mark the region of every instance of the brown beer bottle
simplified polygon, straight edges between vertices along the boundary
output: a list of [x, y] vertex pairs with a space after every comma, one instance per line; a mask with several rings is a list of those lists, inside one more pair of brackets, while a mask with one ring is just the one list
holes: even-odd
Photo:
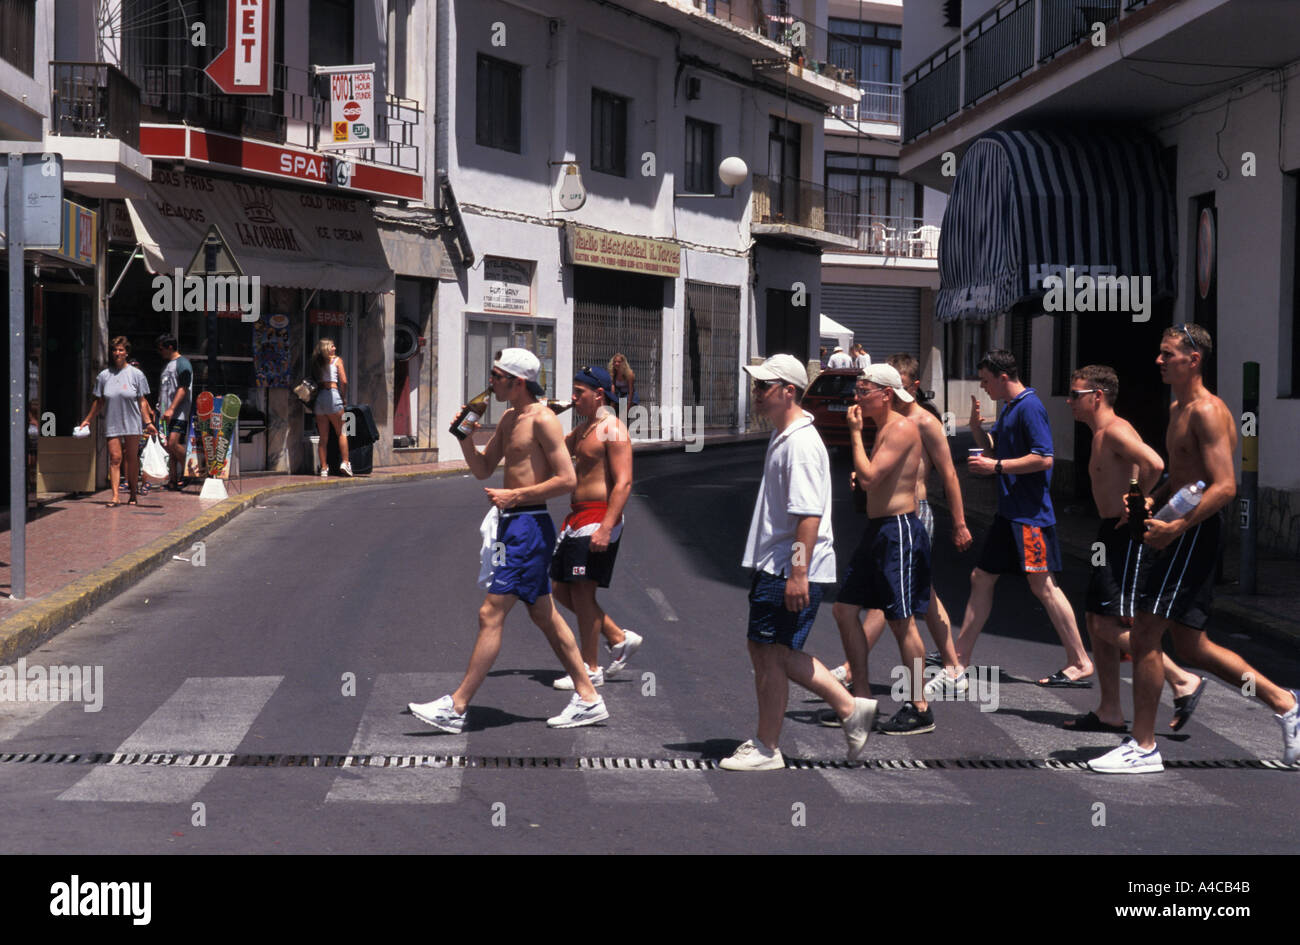
[[1126, 503], [1129, 515], [1129, 527], [1132, 538], [1136, 541], [1142, 541], [1145, 531], [1145, 524], [1148, 516], [1146, 508], [1145, 497], [1140, 487], [1137, 479], [1130, 479], [1130, 488], [1126, 496]]
[[562, 414], [571, 408], [573, 405], [572, 401], [567, 402], [563, 402], [556, 400], [546, 400], [547, 406], [557, 415]]
[[470, 424], [474, 423], [487, 412], [489, 398], [491, 393], [490, 387], [469, 401], [457, 416], [450, 427], [450, 431], [458, 440], [464, 440], [472, 431]]
[[860, 481], [855, 477], [852, 497], [854, 512], [860, 514], [867, 514], [867, 492], [861, 485]]

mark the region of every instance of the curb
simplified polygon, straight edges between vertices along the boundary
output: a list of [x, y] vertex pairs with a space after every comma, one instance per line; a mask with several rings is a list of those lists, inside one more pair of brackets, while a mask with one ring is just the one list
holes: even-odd
[[0, 666], [26, 654], [88, 614], [104, 602], [118, 595], [144, 578], [196, 540], [216, 530], [265, 497], [309, 490], [357, 487], [460, 475], [467, 470], [451, 469], [405, 473], [387, 473], [377, 477], [344, 479], [271, 485], [249, 489], [240, 495], [226, 499], [148, 545], [120, 557], [106, 566], [51, 593], [47, 598], [31, 605], [0, 623]]
[[[1216, 594], [1212, 604], [1213, 614], [1221, 618], [1229, 618], [1240, 625], [1240, 629], [1252, 635], [1264, 637], [1293, 649], [1300, 650], [1300, 624], [1271, 616], [1249, 607], [1245, 607], [1226, 595]], [[1058, 537], [1063, 555], [1068, 555], [1090, 566], [1091, 546]], [[981, 511], [972, 511], [969, 507], [966, 511], [967, 524], [988, 527], [994, 516]], [[951, 509], [942, 500], [934, 502], [951, 514]], [[1216, 630], [1224, 629], [1215, 625]]]

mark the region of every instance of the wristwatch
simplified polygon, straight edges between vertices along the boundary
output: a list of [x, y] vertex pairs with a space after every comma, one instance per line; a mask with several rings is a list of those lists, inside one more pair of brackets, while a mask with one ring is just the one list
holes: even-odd
[[1002, 460], [999, 459], [995, 465], [995, 474], [1001, 475], [1003, 471], [1002, 468]]

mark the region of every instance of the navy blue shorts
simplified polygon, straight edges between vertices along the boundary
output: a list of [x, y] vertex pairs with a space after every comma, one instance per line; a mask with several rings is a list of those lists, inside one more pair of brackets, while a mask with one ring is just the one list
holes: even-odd
[[516, 596], [528, 605], [534, 604], [537, 599], [550, 593], [549, 569], [556, 536], [554, 525], [546, 508], [542, 505], [510, 509], [502, 512], [496, 539], [505, 547], [505, 562], [496, 567], [488, 593]]
[[1179, 537], [1177, 541], [1159, 551], [1147, 547], [1148, 553], [1155, 551], [1144, 586], [1139, 589], [1138, 612], [1155, 614], [1192, 629], [1203, 630], [1209, 618], [1217, 568], [1224, 549], [1223, 516], [1221, 512], [1205, 520]]
[[930, 596], [930, 542], [924, 526], [915, 513], [871, 518], [848, 566], [837, 600], [864, 609], [881, 609], [889, 621], [927, 614]]
[[801, 650], [813, 624], [827, 585], [809, 581], [809, 605], [797, 613], [787, 610], [785, 604], [786, 579], [760, 570], [754, 573], [749, 597], [750, 607], [747, 639], [757, 643], [780, 644], [795, 650]]
[[988, 573], [998, 574], [1016, 572], [1034, 573], [1047, 572], [1058, 572], [1062, 570], [1060, 550], [1054, 526], [1033, 526], [1008, 520], [996, 514], [985, 538], [976, 567]]
[[1101, 564], [1093, 564], [1084, 608], [1085, 613], [1119, 618], [1124, 626], [1131, 626], [1142, 591], [1146, 584], [1151, 566], [1157, 556], [1156, 551], [1132, 539], [1128, 526], [1117, 528], [1118, 518], [1104, 519], [1100, 525], [1097, 540], [1103, 547], [1105, 559]]

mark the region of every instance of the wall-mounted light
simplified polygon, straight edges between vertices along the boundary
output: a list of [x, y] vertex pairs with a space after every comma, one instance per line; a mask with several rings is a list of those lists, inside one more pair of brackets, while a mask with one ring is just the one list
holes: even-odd
[[562, 164], [566, 167], [560, 183], [558, 198], [561, 207], [567, 211], [576, 211], [584, 205], [587, 197], [577, 162], [547, 162], [551, 165]]
[[724, 159], [718, 167], [717, 171], [719, 179], [733, 192], [724, 194], [704, 194], [682, 193], [673, 194], [675, 198], [700, 198], [733, 197], [735, 188], [745, 181], [749, 173], [746, 163], [739, 156], [731, 156]]

